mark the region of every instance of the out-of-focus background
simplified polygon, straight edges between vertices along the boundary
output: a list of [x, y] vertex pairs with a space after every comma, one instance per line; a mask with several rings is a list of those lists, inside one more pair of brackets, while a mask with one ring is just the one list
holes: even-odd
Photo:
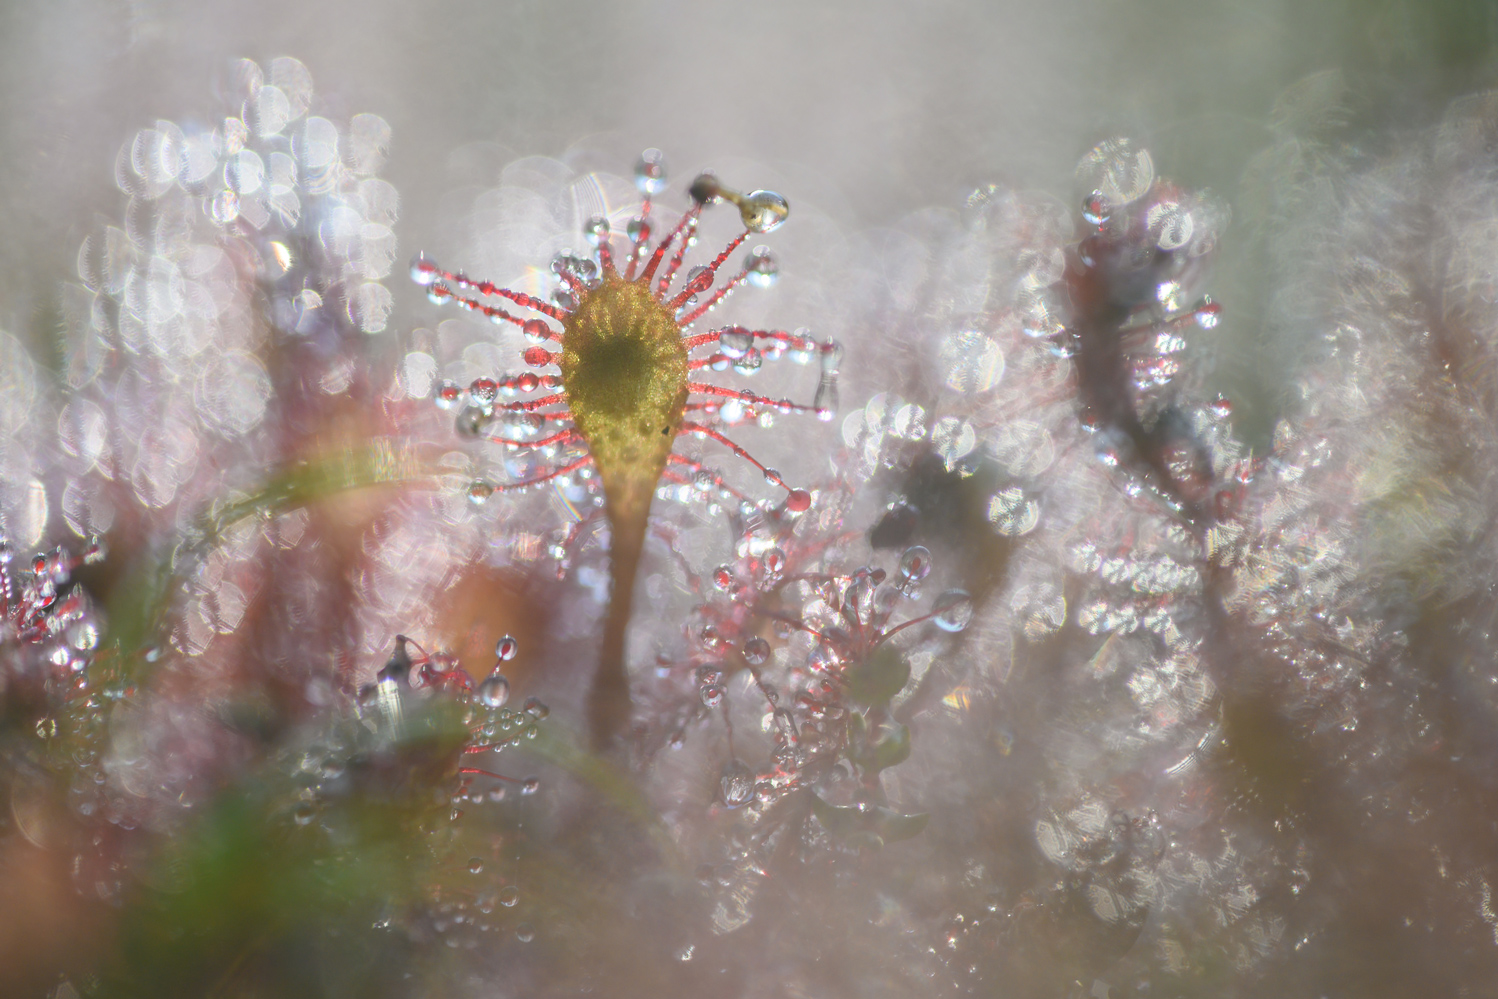
[[[1489, 165], [1498, 101], [1451, 102], [1498, 84], [1498, 5], [1457, 0], [725, 3], [61, 1], [0, 8], [0, 329], [20, 338], [50, 382], [12, 352], [16, 438], [3, 488], [34, 498], [31, 538], [108, 533], [112, 552], [78, 586], [107, 602], [109, 634], [73, 632], [52, 674], [14, 652], [20, 628], [0, 633], [4, 674], [39, 679], [102, 748], [86, 761], [65, 751], [52, 701], [0, 687], [0, 746], [14, 827], [10, 904], [0, 968], [44, 995], [156, 995], [207, 981], [222, 995], [336, 994], [360, 973], [395, 995], [434, 953], [476, 948], [472, 994], [571, 994], [600, 982], [628, 994], [712, 993], [731, 968], [745, 995], [907, 994], [933, 973], [978, 995], [1002, 981], [1024, 995], [1170, 994], [1309, 994], [1357, 977], [1362, 994], [1405, 994], [1420, 981], [1479, 989], [1494, 965], [1494, 615], [1493, 278], [1498, 212]], [[955, 620], [904, 634], [919, 690], [895, 706], [912, 667], [857, 627], [868, 723], [904, 735], [817, 778], [841, 805], [797, 791], [806, 858], [761, 825], [785, 775], [766, 749], [778, 719], [744, 683], [731, 741], [690, 642], [725, 637], [690, 618], [717, 598], [723, 510], [688, 497], [638, 590], [631, 668], [649, 762], [627, 780], [573, 745], [604, 586], [598, 533], [569, 573], [552, 566], [566, 494], [471, 499], [490, 454], [466, 455], [429, 397], [436, 377], [489, 375], [491, 330], [430, 304], [390, 263], [427, 248], [455, 266], [531, 267], [530, 225], [574, 194], [567, 171], [528, 155], [624, 175], [646, 146], [667, 151], [673, 212], [694, 169], [723, 163], [728, 183], [782, 189], [795, 209], [772, 243], [786, 270], [777, 299], [847, 346], [837, 423], [769, 436], [776, 467], [822, 492], [804, 532], [762, 503], [753, 518], [811, 572], [937, 565], [909, 620], [957, 592]], [[1204, 189], [1192, 248], [1145, 242], [1147, 260], [1179, 259], [1181, 284], [1099, 267], [1104, 297], [1067, 296], [1067, 325], [1153, 343], [1162, 387], [1190, 339], [1179, 397], [1134, 444], [1165, 441], [1185, 419], [1214, 462], [1211, 516], [1145, 498], [1099, 416], [1037, 289], [1077, 290], [1087, 249], [1062, 251], [1084, 193], [1075, 165], [1092, 148], [1156, 171], [1113, 207]], [[165, 199], [119, 151], [175, 131], [206, 136], [247, 93], [233, 61], [277, 58], [316, 79], [316, 113], [341, 126], [366, 111], [392, 126], [388, 161], [359, 166], [361, 211], [265, 247], [171, 174]], [[445, 788], [466, 732], [439, 711], [406, 743], [401, 695], [367, 686], [401, 631], [451, 645], [478, 679], [500, 633], [522, 640], [500, 743], [546, 758], [541, 793], [516, 770]], [[145, 221], [183, 254], [218, 326], [161, 327], [145, 354], [126, 341], [127, 282], [79, 288], [79, 251], [145, 274], [161, 254], [85, 239]], [[760, 631], [773, 638], [788, 694], [812, 691], [781, 603], [714, 619], [735, 634], [719, 661], [740, 672]], [[376, 292], [303, 337], [302, 274], [337, 296]], [[84, 374], [56, 421], [35, 388]], [[427, 490], [348, 490], [403, 482], [423, 446]], [[363, 686], [362, 719], [341, 732], [337, 705]], [[1002, 329], [968, 328], [969, 307], [1005, 317]], [[424, 841], [446, 844], [443, 864], [412, 864]], [[154, 645], [146, 619], [160, 609], [169, 643]], [[120, 711], [93, 695], [112, 676]], [[176, 358], [175, 335], [205, 337]], [[482, 873], [510, 895], [470, 888]], [[1120, 303], [1149, 323], [1121, 327]]]
[[[1314, 71], [1341, 70], [1360, 141], [1371, 149], [1435, 118], [1451, 96], [1492, 84], [1498, 7], [1476, 0], [1227, 0], [1072, 0], [1043, 4], [946, 0], [928, 3], [596, 3], [464, 0], [429, 3], [188, 0], [66, 0], [46, 4], [8, 3], [0, 15], [0, 328], [31, 337], [44, 358], [57, 323], [58, 282], [74, 273], [73, 256], [98, 214], [117, 210], [111, 164], [123, 141], [158, 117], [178, 119], [215, 110], [204, 89], [233, 58], [295, 55], [309, 66], [329, 107], [381, 114], [395, 131], [386, 176], [402, 194], [401, 254], [435, 243], [449, 155], [474, 142], [496, 143], [517, 155], [555, 155], [596, 132], [617, 132], [629, 147], [658, 146], [682, 165], [750, 157], [798, 180], [792, 202], [810, 200], [850, 230], [882, 225], [927, 205], [955, 206], [980, 181], [1043, 188], [1069, 198], [1076, 157], [1104, 135], [1131, 134], [1152, 150], [1159, 171], [1194, 187], [1210, 187], [1239, 209], [1212, 290], [1229, 307], [1232, 353], [1217, 375], [1245, 406], [1272, 389], [1272, 363], [1255, 348], [1263, 292], [1250, 221], [1239, 204], [1245, 164], [1271, 141], [1271, 109], [1286, 87]], [[415, 301], [411, 289], [397, 289], [398, 304]]]

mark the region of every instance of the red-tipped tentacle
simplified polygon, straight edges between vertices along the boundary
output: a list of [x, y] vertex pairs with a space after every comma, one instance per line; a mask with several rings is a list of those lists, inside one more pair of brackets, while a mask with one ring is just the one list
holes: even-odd
[[707, 300], [689, 313], [678, 320], [678, 325], [683, 328], [690, 325], [703, 315], [710, 311], [730, 293], [746, 280], [749, 272], [745, 269], [741, 271], [731, 279], [719, 286]]
[[[511, 783], [524, 783], [521, 779], [507, 776], [480, 768], [472, 767], [461, 767], [458, 772], [462, 774], [480, 775]], [[486, 751], [499, 745], [499, 742], [481, 747], [467, 747], [464, 752]]]
[[515, 491], [549, 481], [576, 470], [592, 462], [592, 455], [586, 455], [562, 467], [553, 470], [535, 478], [516, 483], [509, 483], [493, 487], [495, 492], [504, 492]]
[[786, 399], [777, 400], [766, 396], [708, 383], [688, 382], [688, 392], [734, 399], [746, 404], [772, 407], [782, 412], [815, 412], [814, 407], [798, 404]]
[[495, 404], [493, 409], [515, 412], [530, 412], [543, 407], [560, 403], [566, 401], [566, 395], [562, 392], [535, 399]]
[[550, 436], [532, 441], [525, 441], [496, 436], [489, 437], [488, 441], [516, 448], [535, 449], [575, 439], [580, 439], [580, 435], [575, 428], [569, 428]]
[[[751, 499], [745, 494], [726, 483], [721, 474], [707, 468], [699, 462], [684, 456], [673, 453], [667, 457], [670, 464], [685, 466], [695, 472], [700, 473], [705, 471], [711, 475], [714, 487], [727, 493], [743, 502], [747, 502]], [[673, 480], [682, 484], [695, 485], [695, 482], [668, 470], [662, 476], [671, 475]]]
[[492, 320], [509, 322], [523, 327], [526, 321], [501, 308], [484, 304], [475, 299], [454, 292], [448, 285], [439, 282], [430, 286], [427, 293], [431, 299], [437, 302], [450, 301], [469, 311], [477, 312]]
[[691, 245], [698, 222], [697, 214], [692, 214], [688, 224], [680, 239], [679, 245], [667, 264], [658, 281], [656, 291], [657, 297], [663, 300], [671, 283], [682, 264], [685, 256]]
[[[565, 322], [566, 312], [558, 307], [529, 295], [498, 286], [489, 281], [475, 281], [462, 272], [450, 272], [440, 269], [435, 272], [437, 277], [460, 287], [475, 290], [481, 295], [502, 297], [561, 322]], [[435, 295], [438, 287], [446, 287], [435, 283], [430, 292]]]
[[755, 458], [744, 448], [717, 430], [702, 424], [685, 420], [682, 425], [682, 431], [709, 437], [731, 450], [737, 456], [747, 461], [762, 472], [768, 481], [792, 493], [797, 492], [786, 484], [781, 476], [768, 468]]
[[[651, 281], [674, 240], [690, 227], [695, 228], [696, 221], [701, 211], [701, 204], [692, 207], [683, 215], [676, 226], [658, 245], [651, 257], [640, 279], [648, 285]], [[689, 236], [683, 236], [683, 253]]]

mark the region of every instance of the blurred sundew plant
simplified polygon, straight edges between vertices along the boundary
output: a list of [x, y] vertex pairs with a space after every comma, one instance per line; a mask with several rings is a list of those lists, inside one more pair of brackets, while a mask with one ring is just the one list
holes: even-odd
[[[1290, 88], [1251, 176], [1285, 273], [1282, 322], [1304, 332], [1294, 403], [1261, 454], [1235, 436], [1232, 403], [1202, 390], [1225, 313], [1202, 292], [1231, 213], [1221, 199], [1162, 178], [1143, 145], [1110, 137], [1084, 153], [1066, 198], [984, 184], [965, 201], [801, 253], [781, 194], [737, 191], [708, 171], [675, 186], [653, 148], [622, 178], [591, 148], [497, 165], [473, 200], [469, 261], [499, 265], [482, 279], [415, 256], [409, 273], [432, 299], [467, 311], [408, 332], [395, 327], [398, 192], [379, 176], [392, 132], [378, 115], [329, 116], [303, 63], [286, 57], [229, 69], [218, 115], [144, 127], [114, 163], [125, 206], [81, 246], [55, 384], [4, 335], [0, 580], [1, 992], [36, 996], [805, 995], [1321, 995], [1329, 981], [1368, 995], [1495, 980], [1494, 847], [1469, 835], [1493, 815], [1494, 360], [1491, 145], [1498, 105], [1482, 94], [1455, 103], [1424, 149], [1372, 159], [1333, 146], [1347, 119], [1339, 80], [1321, 74]], [[773, 232], [789, 263], [815, 257], [824, 281], [810, 295], [730, 293], [778, 285], [780, 260], [750, 238]], [[779, 359], [816, 367], [814, 395], [798, 379]], [[1461, 944], [1461, 960], [1434, 957], [1433, 936]]]

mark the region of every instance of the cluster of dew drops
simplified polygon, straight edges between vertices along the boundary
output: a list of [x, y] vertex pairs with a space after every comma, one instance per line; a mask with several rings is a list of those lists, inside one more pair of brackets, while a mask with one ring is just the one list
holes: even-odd
[[[728, 674], [733, 669], [732, 654], [738, 650], [767, 706], [761, 725], [775, 744], [768, 765], [758, 773], [737, 759], [728, 760], [721, 775], [721, 801], [731, 809], [755, 803], [766, 807], [788, 792], [819, 780], [847, 750], [845, 721], [851, 707], [848, 672], [869, 661], [879, 647], [897, 633], [928, 622], [947, 635], [965, 631], [973, 615], [973, 600], [964, 589], [948, 589], [934, 598], [928, 611], [891, 626], [891, 620], [901, 605], [921, 599], [921, 585], [932, 571], [932, 554], [923, 546], [912, 546], [902, 554], [893, 581], [882, 567], [863, 566], [845, 575], [814, 574], [796, 578], [786, 576], [787, 556], [777, 547], [738, 566], [722, 565], [713, 572], [712, 583], [729, 601], [751, 609], [774, 591], [799, 593], [803, 602], [800, 614], [778, 611], [770, 617], [774, 639], [785, 643], [798, 632], [808, 633], [814, 642], [802, 665], [791, 666], [781, 687], [764, 675], [773, 655], [771, 642], [749, 626], [736, 644], [724, 632], [734, 628], [731, 617], [719, 615], [696, 631], [697, 644], [713, 657], [696, 665], [693, 675], [701, 705], [709, 711], [726, 707]], [[749, 577], [758, 568], [758, 583]]]

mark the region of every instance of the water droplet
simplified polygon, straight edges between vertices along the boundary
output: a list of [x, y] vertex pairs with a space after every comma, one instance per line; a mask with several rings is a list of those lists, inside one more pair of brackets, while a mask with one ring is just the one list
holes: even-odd
[[440, 267], [423, 252], [418, 252], [411, 262], [410, 267], [410, 276], [415, 283], [421, 286], [430, 286], [440, 277]]
[[507, 634], [498, 641], [495, 652], [497, 658], [503, 663], [514, 659], [518, 651], [518, 640]]
[[534, 345], [526, 349], [523, 353], [523, 359], [527, 365], [534, 367], [543, 367], [551, 363], [553, 359], [552, 353], [542, 346]]
[[721, 565], [714, 571], [714, 583], [718, 589], [726, 592], [733, 588], [735, 581], [734, 574], [731, 567], [727, 565]]
[[700, 687], [700, 697], [704, 706], [710, 709], [715, 709], [722, 704], [725, 689], [719, 684], [708, 684]]
[[305, 826], [311, 823], [315, 815], [315, 807], [309, 802], [304, 801], [299, 803], [293, 808], [292, 815], [293, 821], [299, 826]]
[[745, 263], [749, 284], [759, 288], [769, 288], [775, 284], [779, 275], [778, 263], [768, 247], [758, 246], [752, 252]]
[[520, 896], [518, 888], [512, 885], [508, 885], [500, 889], [498, 896], [498, 900], [500, 904], [506, 907], [513, 907], [518, 903]]
[[540, 781], [539, 777], [532, 776], [524, 779], [521, 784], [521, 793], [524, 795], [534, 795], [539, 789], [540, 785]]
[[1081, 212], [1082, 218], [1091, 225], [1100, 227], [1106, 223], [1110, 217], [1110, 208], [1107, 200], [1101, 191], [1093, 191], [1083, 200]]
[[494, 709], [500, 708], [508, 701], [509, 693], [509, 683], [506, 677], [496, 672], [487, 677], [480, 685], [478, 689], [478, 695], [480, 702], [489, 708]]
[[606, 242], [610, 234], [610, 223], [604, 215], [594, 215], [588, 219], [583, 228], [584, 233], [590, 244], [596, 247]]
[[492, 378], [481, 377], [470, 383], [469, 392], [472, 398], [478, 402], [486, 404], [491, 402], [497, 397], [498, 385]]
[[931, 554], [925, 546], [912, 546], [903, 553], [899, 565], [899, 571], [902, 578], [907, 584], [915, 584], [925, 579], [931, 569]]
[[1221, 316], [1221, 308], [1219, 304], [1207, 301], [1195, 311], [1196, 322], [1201, 329], [1213, 329], [1219, 324]]
[[494, 488], [491, 484], [483, 480], [475, 480], [468, 486], [467, 495], [470, 503], [476, 506], [482, 506], [493, 494]]
[[455, 421], [455, 429], [460, 436], [471, 438], [480, 436], [488, 422], [488, 417], [482, 407], [470, 405], [463, 408], [459, 413]]
[[725, 356], [732, 359], [742, 358], [752, 348], [753, 336], [751, 332], [741, 327], [731, 326], [722, 330], [719, 335], [719, 343], [720, 351]]
[[626, 233], [631, 242], [638, 245], [648, 241], [652, 233], [652, 226], [648, 218], [640, 215], [631, 219], [626, 225]]
[[788, 203], [784, 197], [772, 191], [754, 191], [742, 199], [739, 206], [742, 220], [746, 228], [755, 233], [768, 233], [780, 227], [785, 221], [789, 213]]
[[635, 184], [640, 192], [648, 196], [658, 194], [666, 188], [667, 174], [664, 155], [659, 149], [651, 148], [643, 151], [636, 165], [634, 173]]
[[805, 512], [811, 505], [811, 497], [809, 491], [802, 489], [795, 489], [788, 494], [785, 503], [785, 508], [789, 511], [795, 513]]
[[535, 341], [545, 341], [550, 339], [551, 335], [550, 327], [541, 319], [529, 319], [522, 326], [522, 331], [527, 337]]
[[476, 875], [483, 872], [484, 866], [482, 858], [474, 857], [469, 859], [468, 866], [469, 872]]
[[828, 422], [834, 419], [838, 410], [839, 402], [837, 382], [835, 377], [824, 375], [820, 381], [814, 397], [813, 405], [818, 419], [823, 422]]
[[970, 623], [973, 613], [973, 605], [970, 595], [965, 591], [958, 588], [944, 592], [933, 603], [933, 621], [942, 630], [952, 633], [962, 632]]
[[517, 940], [523, 943], [529, 943], [533, 941], [535, 936], [535, 932], [531, 923], [527, 922], [519, 925], [516, 929], [516, 936]]
[[523, 705], [523, 711], [539, 721], [549, 716], [549, 707], [536, 697], [532, 696], [527, 698]]
[[434, 393], [434, 400], [439, 407], [448, 410], [455, 408], [463, 398], [463, 389], [455, 382], [451, 380], [445, 380], [439, 384]]
[[735, 759], [728, 762], [723, 769], [720, 781], [721, 799], [728, 808], [738, 808], [754, 800], [756, 776], [742, 761]]
[[743, 654], [746, 662], [753, 666], [761, 665], [767, 661], [771, 650], [768, 642], [764, 638], [755, 637], [747, 640], [743, 647]]
[[787, 563], [787, 558], [784, 552], [778, 548], [772, 548], [764, 553], [763, 562], [767, 581], [778, 579], [785, 570]]

